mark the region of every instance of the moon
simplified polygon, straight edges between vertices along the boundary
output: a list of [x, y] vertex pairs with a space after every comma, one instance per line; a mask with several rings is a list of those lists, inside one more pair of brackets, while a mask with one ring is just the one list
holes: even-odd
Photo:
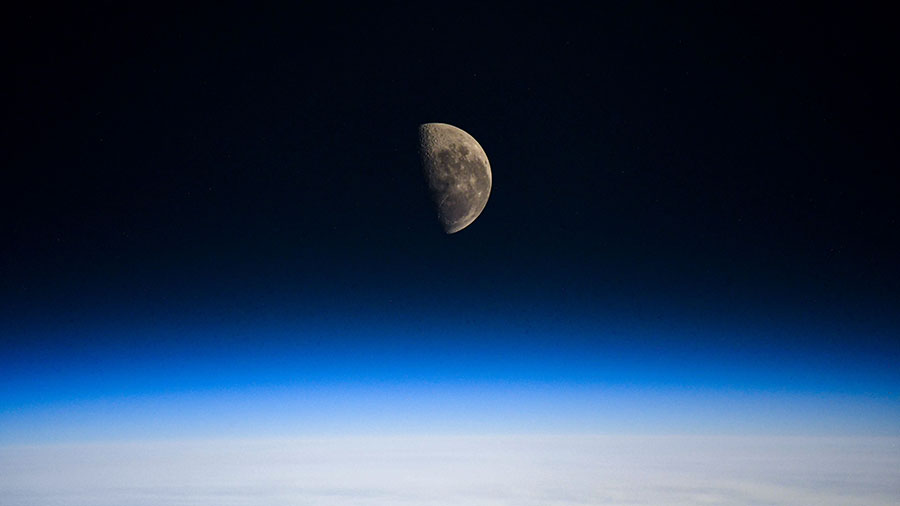
[[467, 227], [480, 215], [486, 204], [491, 191], [492, 176], [489, 162], [483, 148], [471, 135], [461, 129], [451, 125], [442, 123], [427, 123], [419, 126], [419, 150], [423, 171], [431, 198], [436, 210], [438, 219], [445, 233], [453, 234]]

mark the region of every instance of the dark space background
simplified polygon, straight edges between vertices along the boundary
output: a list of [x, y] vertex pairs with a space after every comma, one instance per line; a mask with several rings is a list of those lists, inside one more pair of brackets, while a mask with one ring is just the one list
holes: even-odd
[[[547, 382], [847, 396], [878, 401], [851, 429], [897, 431], [900, 378], [900, 243], [898, 235], [895, 35], [888, 15], [876, 9], [808, 10], [778, 6], [681, 6], [641, 2], [589, 7], [437, 7], [396, 4], [368, 8], [253, 5], [143, 7], [104, 3], [5, 7], [0, 246], [0, 418], [14, 437], [28, 438], [30, 410], [62, 402], [268, 385], [387, 381], [418, 385], [430, 382]], [[428, 202], [416, 152], [416, 127], [423, 122], [450, 122], [478, 138], [492, 163], [494, 186], [484, 213], [456, 235], [443, 235]], [[665, 417], [648, 427], [666, 430]]]

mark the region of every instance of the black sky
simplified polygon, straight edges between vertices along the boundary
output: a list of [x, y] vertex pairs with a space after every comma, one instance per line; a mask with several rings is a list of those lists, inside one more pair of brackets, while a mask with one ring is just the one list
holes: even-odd
[[[631, 307], [658, 304], [682, 313], [723, 311], [817, 319], [841, 315], [861, 325], [873, 319], [896, 329], [900, 282], [896, 169], [896, 77], [889, 16], [877, 10], [817, 10], [627, 3], [601, 7], [550, 6], [542, 9], [484, 7], [449, 10], [424, 6], [301, 8], [294, 6], [141, 7], [106, 4], [6, 8], [3, 25], [6, 62], [0, 268], [4, 319], [115, 308], [255, 307], [295, 289], [338, 300], [362, 296], [422, 298], [432, 290], [464, 296], [475, 291], [500, 306], [525, 294], [543, 305], [589, 300]], [[432, 121], [455, 124], [478, 138], [492, 162], [495, 184], [490, 201], [475, 225], [452, 237], [442, 235], [429, 209], [414, 150], [417, 124]]]

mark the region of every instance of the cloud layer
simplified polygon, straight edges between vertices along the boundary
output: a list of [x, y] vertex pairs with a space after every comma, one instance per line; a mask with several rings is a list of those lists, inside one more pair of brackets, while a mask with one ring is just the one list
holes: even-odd
[[900, 503], [900, 438], [711, 437], [691, 436], [626, 437], [612, 436], [386, 437], [382, 436], [279, 440], [173, 441], [34, 446], [7, 446], [0, 451], [0, 500], [10, 506], [47, 504], [140, 506], [164, 504], [221, 505], [375, 505], [388, 504], [467, 505], [700, 504], [884, 505]]

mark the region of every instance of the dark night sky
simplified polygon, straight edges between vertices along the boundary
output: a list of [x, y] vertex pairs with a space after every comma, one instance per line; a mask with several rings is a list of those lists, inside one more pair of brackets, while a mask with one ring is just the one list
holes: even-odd
[[[450, 11], [422, 6], [316, 9], [251, 6], [152, 8], [96, 4], [91, 7], [20, 7], [3, 15], [5, 59], [2, 179], [0, 183], [0, 318], [8, 385], [27, 385], [31, 372], [67, 361], [116, 361], [132, 346], [149, 356], [211, 349], [204, 339], [143, 342], [137, 332], [87, 337], [96, 326], [213, 325], [296, 318], [389, 321], [396, 317], [438, 321], [544, 322], [539, 325], [659, 324], [681, 328], [678, 337], [655, 336], [635, 349], [704, 359], [787, 354], [828, 366], [850, 360], [832, 386], [839, 391], [859, 371], [876, 371], [858, 388], [896, 395], [900, 379], [892, 366], [900, 356], [900, 243], [898, 239], [896, 79], [891, 26], [884, 12], [707, 6], [690, 8], [651, 3], [584, 8], [557, 5], [541, 10], [483, 7]], [[479, 140], [491, 161], [495, 185], [485, 211], [468, 230], [443, 236], [429, 207], [415, 152], [417, 124], [433, 121], [458, 125]], [[609, 342], [562, 338], [558, 347], [597, 350]], [[517, 342], [545, 350], [544, 337], [518, 337]], [[742, 337], [747, 328], [767, 329], [766, 338]], [[281, 342], [238, 345], [293, 349]], [[483, 346], [510, 346], [509, 336]]]

